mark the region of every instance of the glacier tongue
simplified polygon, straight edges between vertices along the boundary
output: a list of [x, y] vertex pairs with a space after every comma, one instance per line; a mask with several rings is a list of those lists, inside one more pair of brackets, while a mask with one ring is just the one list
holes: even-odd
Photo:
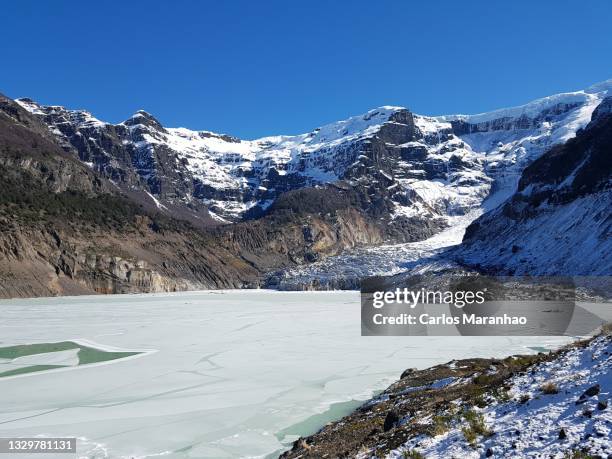
[[361, 279], [372, 276], [394, 275], [411, 270], [418, 271], [451, 267], [456, 264], [443, 256], [446, 250], [461, 243], [466, 227], [482, 213], [477, 209], [465, 215], [448, 217], [449, 227], [426, 240], [401, 244], [392, 244], [355, 249], [334, 257], [329, 257], [321, 261], [305, 266], [285, 270], [269, 275], [268, 285], [283, 290], [316, 290], [359, 289]]

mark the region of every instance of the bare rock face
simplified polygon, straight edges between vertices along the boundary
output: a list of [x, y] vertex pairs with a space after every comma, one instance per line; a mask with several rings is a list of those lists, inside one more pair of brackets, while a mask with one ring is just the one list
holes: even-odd
[[[160, 275], [143, 260], [131, 260], [103, 253], [94, 253], [89, 249], [87, 253], [82, 253], [57, 233], [48, 233], [43, 230], [37, 231], [14, 229], [10, 234], [3, 233], [1, 238], [0, 255], [4, 261], [1, 271], [0, 279], [5, 280], [0, 291], [4, 297], [25, 296], [57, 295], [75, 293], [122, 293], [148, 291], [155, 292], [176, 290], [179, 285], [176, 281]], [[18, 266], [18, 278], [13, 266]]]
[[32, 296], [48, 296], [90, 293], [109, 294], [113, 293], [166, 292], [210, 288], [236, 288], [257, 285], [258, 271], [222, 247], [215, 250], [204, 241], [198, 241], [202, 236], [192, 231], [157, 233], [148, 229], [131, 229], [136, 232], [133, 239], [126, 239], [123, 234], [113, 231], [96, 231], [85, 234], [68, 230], [64, 232], [49, 231], [44, 228], [24, 228], [13, 224], [11, 228], [0, 235], [0, 258], [4, 261], [0, 267], [0, 296], [7, 297]]

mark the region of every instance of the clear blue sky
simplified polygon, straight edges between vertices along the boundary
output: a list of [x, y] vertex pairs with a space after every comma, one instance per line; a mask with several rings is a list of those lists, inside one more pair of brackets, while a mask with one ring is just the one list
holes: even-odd
[[151, 112], [166, 125], [225, 132], [247, 138], [284, 133], [298, 133], [382, 105], [401, 105], [423, 114], [473, 113], [523, 103], [537, 97], [581, 88], [612, 77], [612, 0], [551, 1], [326, 1], [115, 1], [91, 2], [19, 0], [2, 4], [0, 35], [2, 54], [0, 91], [11, 97], [31, 97], [42, 103], [87, 109], [103, 120], [119, 123], [140, 108]]

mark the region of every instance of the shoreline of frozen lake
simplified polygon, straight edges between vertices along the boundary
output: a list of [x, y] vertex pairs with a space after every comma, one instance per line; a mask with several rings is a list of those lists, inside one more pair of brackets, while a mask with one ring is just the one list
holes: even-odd
[[537, 352], [541, 347], [552, 348], [565, 343], [571, 338], [539, 337], [360, 337], [360, 304], [358, 292], [282, 292], [262, 290], [246, 290], [0, 300], [1, 347], [38, 342], [54, 342], [78, 339], [112, 348], [156, 350], [138, 359], [112, 361], [104, 365], [36, 373], [24, 377], [0, 379], [0, 436], [79, 436], [79, 457], [136, 457], [197, 458], [272, 457], [288, 447], [291, 440], [335, 418], [393, 382], [408, 367], [422, 368], [464, 357], [500, 357], [518, 353]]

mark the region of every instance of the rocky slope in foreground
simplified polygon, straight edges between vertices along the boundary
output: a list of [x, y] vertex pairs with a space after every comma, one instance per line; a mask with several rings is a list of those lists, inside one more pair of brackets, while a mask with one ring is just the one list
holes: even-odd
[[607, 458], [612, 456], [612, 409], [609, 405], [612, 388], [612, 337], [609, 329], [595, 338], [573, 344], [555, 352], [528, 356], [515, 356], [504, 359], [469, 359], [451, 362], [424, 370], [406, 369], [399, 381], [347, 417], [329, 424], [312, 436], [296, 441], [292, 449], [280, 457], [285, 458], [342, 458], [375, 459], [425, 458], [456, 459], [485, 457], [502, 458], [543, 457], [550, 458]]

